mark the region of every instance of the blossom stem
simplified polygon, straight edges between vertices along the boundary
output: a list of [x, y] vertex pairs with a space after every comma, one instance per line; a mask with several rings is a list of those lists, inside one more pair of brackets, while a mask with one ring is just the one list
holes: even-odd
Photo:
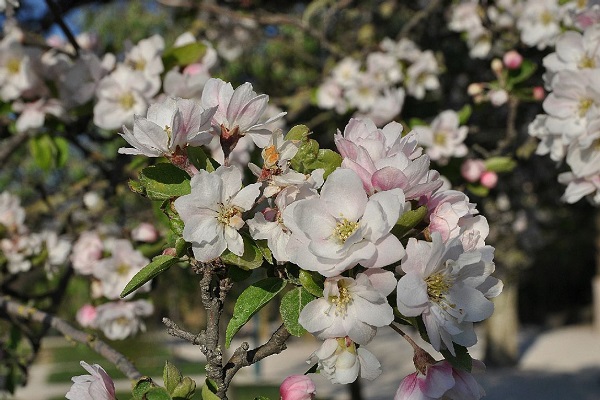
[[419, 349], [421, 351], [421, 347], [407, 334], [397, 326], [393, 324], [390, 324], [390, 327], [398, 333], [411, 345], [415, 352]]

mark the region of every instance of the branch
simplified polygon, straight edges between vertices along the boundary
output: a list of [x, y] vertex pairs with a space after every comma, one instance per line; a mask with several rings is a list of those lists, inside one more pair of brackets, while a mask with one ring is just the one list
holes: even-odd
[[238, 21], [252, 20], [261, 25], [291, 25], [297, 27], [305, 33], [313, 37], [319, 41], [320, 45], [326, 49], [331, 53], [341, 58], [346, 55], [332, 43], [328, 41], [324, 34], [319, 30], [313, 28], [299, 19], [283, 14], [272, 13], [263, 11], [258, 11], [256, 15], [249, 15], [239, 12], [212, 3], [204, 2], [194, 2], [190, 0], [158, 0], [158, 2], [166, 6], [184, 7], [188, 8], [195, 7], [207, 12], [219, 15], [223, 15]]
[[174, 322], [166, 317], [162, 319], [163, 324], [168, 327], [167, 333], [172, 336], [180, 338], [189, 342], [194, 345], [206, 346], [205, 332], [201, 332], [196, 335], [181, 328]]
[[11, 316], [21, 319], [40, 323], [48, 327], [52, 327], [61, 333], [65, 337], [86, 345], [112, 363], [126, 376], [132, 380], [137, 380], [143, 376], [130, 361], [125, 356], [114, 349], [106, 343], [92, 335], [86, 333], [75, 328], [63, 320], [55, 316], [18, 302], [12, 300], [5, 296], [0, 298], [0, 309]]
[[3, 141], [0, 147], [0, 167], [4, 167], [5, 163], [16, 150], [24, 143], [28, 140], [29, 136], [28, 132], [27, 131], [21, 132]]
[[500, 142], [499, 140], [498, 146], [493, 153], [497, 155], [501, 155], [516, 139], [518, 135], [518, 132], [516, 128], [516, 120], [518, 113], [519, 99], [515, 96], [510, 96], [508, 102], [508, 111], [506, 127], [506, 135]]
[[413, 29], [420, 23], [436, 10], [441, 4], [441, 0], [430, 0], [429, 4], [424, 8], [418, 12], [414, 14], [410, 20], [405, 24], [400, 32], [397, 37], [397, 39], [405, 38], [409, 35], [411, 30]]
[[229, 385], [235, 374], [242, 368], [253, 364], [269, 356], [280, 353], [287, 348], [285, 343], [291, 335], [284, 325], [282, 324], [273, 334], [269, 340], [264, 344], [253, 350], [248, 350], [248, 344], [244, 343], [237, 349], [224, 367], [225, 377], [225, 384]]
[[80, 47], [76, 40], [75, 36], [73, 34], [70, 29], [67, 25], [62, 17], [62, 13], [60, 7], [52, 0], [45, 0], [48, 7], [52, 13], [56, 22], [60, 27], [63, 32], [73, 47], [75, 52], [75, 56], [79, 56], [80, 51]]

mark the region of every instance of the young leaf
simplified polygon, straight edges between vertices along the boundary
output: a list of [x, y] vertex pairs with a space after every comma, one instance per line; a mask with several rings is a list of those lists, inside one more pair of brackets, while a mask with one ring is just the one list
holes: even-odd
[[204, 55], [206, 51], [206, 45], [200, 42], [195, 42], [182, 46], [170, 48], [165, 51], [162, 57], [164, 68], [167, 71], [176, 66], [186, 66], [200, 60]]
[[174, 389], [171, 393], [171, 395], [174, 400], [185, 399], [191, 399], [195, 392], [196, 386], [196, 382], [191, 378], [186, 376], [182, 380]]
[[310, 130], [307, 126], [303, 125], [295, 125], [287, 134], [286, 133], [285, 140], [304, 140], [308, 137]]
[[281, 300], [280, 309], [280, 313], [285, 326], [290, 333], [295, 336], [302, 336], [306, 331], [299, 323], [298, 321], [300, 313], [305, 306], [311, 301], [316, 298], [302, 287], [296, 287], [285, 294]]
[[394, 227], [392, 229], [393, 234], [400, 239], [403, 237], [412, 229], [423, 220], [427, 214], [427, 207], [423, 205], [414, 210], [411, 210], [401, 215]]
[[474, 184], [467, 184], [467, 190], [474, 194], [475, 195], [481, 197], [486, 197], [489, 193], [489, 189], [483, 186], [484, 185]]
[[516, 161], [509, 157], [492, 157], [485, 160], [485, 166], [488, 171], [498, 172], [502, 173], [503, 172], [509, 172], [513, 170], [517, 165]]
[[152, 388], [156, 386], [150, 377], [144, 376], [137, 381], [132, 391], [133, 399], [138, 400], [142, 400], [146, 392], [148, 392]]
[[324, 281], [321, 275], [317, 273], [312, 273], [308, 271], [304, 270], [299, 270], [299, 278], [300, 282], [306, 291], [315, 296], [315, 297], [319, 297], [323, 296]]
[[146, 283], [178, 262], [178, 258], [168, 255], [159, 255], [154, 257], [151, 263], [147, 265], [138, 272], [124, 288], [120, 296], [123, 298], [145, 284]]
[[468, 349], [465, 347], [454, 343], [454, 347], [456, 355], [457, 356], [453, 356], [448, 350], [440, 350], [445, 359], [449, 361], [456, 368], [471, 372], [473, 359], [468, 352]]
[[165, 388], [157, 386], [148, 390], [144, 395], [143, 399], [146, 400], [172, 400], [171, 396], [170, 395]]
[[261, 266], [263, 261], [263, 254], [253, 240], [245, 236], [242, 236], [244, 243], [244, 252], [241, 257], [236, 255], [228, 250], [225, 251], [221, 256], [222, 261], [227, 264], [239, 266], [244, 269], [255, 269]]
[[29, 141], [29, 149], [32, 156], [37, 166], [46, 171], [50, 170], [53, 165], [53, 156], [52, 151], [53, 145], [52, 141], [48, 135], [44, 134], [36, 137], [31, 138]]
[[187, 147], [187, 154], [188, 158], [197, 169], [202, 169], [212, 173], [215, 169], [213, 164], [211, 160], [202, 149], [201, 147]]
[[537, 64], [529, 60], [524, 59], [519, 69], [516, 71], [516, 75], [513, 75], [512, 70], [509, 75], [508, 80], [508, 85], [511, 89], [513, 86], [526, 80], [534, 74], [537, 68]]
[[176, 366], [168, 361], [166, 361], [165, 366], [163, 370], [163, 381], [166, 388], [169, 393], [172, 394], [174, 390], [179, 384], [183, 378], [180, 372]]
[[462, 125], [466, 124], [472, 113], [472, 108], [470, 104], [467, 104], [461, 108], [457, 113], [459, 118], [459, 124]]
[[143, 169], [140, 174], [140, 183], [144, 186], [146, 195], [152, 200], [163, 200], [184, 195], [189, 194], [191, 190], [190, 185], [190, 178], [187, 173], [171, 164], [161, 163]]
[[201, 393], [201, 399], [204, 400], [220, 400], [220, 399], [216, 394], [217, 388], [215, 382], [207, 378], [204, 385], [202, 386]]
[[243, 291], [238, 298], [234, 307], [233, 316], [228, 325], [226, 331], [226, 347], [228, 348], [234, 335], [238, 332], [241, 327], [247, 323], [250, 318], [272, 299], [286, 286], [286, 282], [282, 279], [274, 277], [270, 277], [255, 283], [250, 286]]
[[256, 240], [255, 242], [259, 250], [262, 254], [264, 258], [269, 264], [273, 264], [273, 259], [271, 250], [269, 249], [267, 240]]

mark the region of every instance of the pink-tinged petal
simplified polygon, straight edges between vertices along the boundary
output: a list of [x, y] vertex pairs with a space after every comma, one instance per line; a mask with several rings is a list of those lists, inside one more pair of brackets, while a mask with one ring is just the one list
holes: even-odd
[[234, 120], [230, 120], [234, 126], [239, 126], [241, 132], [243, 132], [257, 124], [257, 123], [267, 108], [268, 102], [268, 95], [262, 94], [251, 99], [247, 102], [236, 116]]
[[419, 380], [417, 371], [405, 377], [401, 382], [394, 396], [394, 400], [431, 400], [429, 397], [424, 395], [420, 389], [419, 384]]
[[404, 272], [408, 273], [411, 272], [416, 273], [425, 278], [424, 272], [429, 262], [432, 250], [432, 244], [423, 240], [418, 240], [414, 238], [410, 238], [406, 248], [406, 255], [402, 261], [401, 268]]
[[381, 268], [399, 261], [406, 255], [404, 248], [398, 238], [392, 234], [388, 234], [383, 237], [377, 242], [375, 244], [376, 251], [372, 257], [367, 260], [362, 261], [360, 264], [367, 268]]
[[386, 297], [396, 288], [397, 284], [394, 273], [392, 272], [377, 268], [371, 268], [362, 273], [367, 276], [372, 286], [381, 294]]
[[281, 400], [313, 400], [316, 394], [316, 386], [308, 376], [304, 375], [291, 375], [283, 381], [279, 389]]
[[360, 374], [361, 378], [369, 380], [373, 380], [377, 378], [382, 372], [381, 365], [375, 356], [363, 347], [362, 347], [357, 349], [357, 354], [360, 361], [361, 369]]
[[358, 220], [364, 212], [368, 199], [363, 187], [362, 182], [356, 173], [347, 169], [337, 168], [328, 178], [321, 191], [321, 199], [325, 202], [325, 206], [328, 212], [333, 216], [337, 218], [343, 218], [353, 222]]
[[[423, 320], [430, 342], [430, 343], [435, 350], [440, 351], [441, 347], [441, 338], [440, 334], [443, 332], [438, 324], [438, 319], [429, 312], [423, 312], [422, 316]], [[449, 351], [454, 355], [455, 355], [453, 346], [449, 347], [447, 346]]]
[[363, 187], [366, 193], [371, 194], [374, 192], [374, 189], [371, 182], [372, 177], [372, 173], [355, 162], [349, 159], [344, 159], [341, 164], [341, 168], [344, 168], [352, 170], [357, 174], [363, 183]]
[[153, 122], [141, 117], [135, 116], [134, 119], [134, 136], [145, 146], [159, 150], [165, 154], [169, 154], [168, 145], [169, 137], [164, 129]]
[[429, 366], [426, 371], [426, 376], [424, 382], [425, 383], [421, 388], [424, 394], [432, 398], [441, 398], [449, 389], [453, 387], [455, 383], [452, 372], [452, 368], [450, 364], [446, 362], [442, 362]]
[[417, 274], [410, 272], [398, 280], [397, 291], [397, 305], [400, 312], [406, 316], [416, 316], [421, 314], [426, 308], [429, 301], [427, 293], [427, 285], [423, 278]]
[[373, 173], [372, 180], [372, 184], [374, 188], [380, 191], [390, 190], [396, 188], [405, 188], [409, 185], [409, 180], [402, 171], [396, 168], [392, 167], [385, 167]]
[[[453, 369], [453, 375], [455, 382], [454, 387], [444, 394], [451, 400], [478, 400], [485, 396], [485, 391], [477, 382], [471, 373], [457, 369]], [[478, 361], [477, 359], [472, 361]]]

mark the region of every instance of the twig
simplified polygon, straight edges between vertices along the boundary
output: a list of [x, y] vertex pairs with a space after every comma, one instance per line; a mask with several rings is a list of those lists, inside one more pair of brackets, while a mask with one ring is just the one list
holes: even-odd
[[421, 21], [425, 19], [438, 8], [441, 4], [441, 0], [430, 0], [429, 4], [424, 8], [418, 12], [414, 14], [410, 20], [405, 24], [400, 32], [396, 38], [399, 39], [407, 37], [411, 30], [417, 26]]
[[75, 56], [79, 56], [80, 50], [79, 44], [77, 43], [76, 39], [70, 29], [66, 24], [63, 19], [61, 13], [62, 13], [60, 9], [54, 1], [55, 0], [45, 0], [48, 7], [51, 11], [57, 23], [73, 47], [75, 52]]
[[421, 347], [407, 334], [397, 326], [393, 324], [390, 324], [390, 327], [398, 333], [412, 346], [413, 350], [417, 351], [417, 349], [421, 349]]
[[273, 334], [269, 340], [264, 344], [253, 350], [248, 350], [248, 344], [244, 343], [241, 347], [237, 349], [224, 367], [225, 373], [225, 384], [228, 386], [232, 379], [239, 369], [253, 364], [269, 356], [280, 353], [287, 348], [286, 343], [285, 343], [291, 335], [284, 325], [282, 324]]
[[302, 31], [318, 40], [321, 46], [328, 50], [331, 53], [341, 58], [346, 55], [342, 51], [333, 44], [327, 40], [323, 32], [313, 28], [299, 19], [283, 14], [279, 14], [262, 11], [257, 12], [256, 15], [249, 15], [226, 8], [213, 3], [203, 2], [195, 2], [188, 0], [157, 0], [162, 4], [167, 6], [186, 7], [196, 7], [204, 11], [215, 14], [226, 16], [237, 21], [252, 20], [261, 25], [292, 25], [302, 30]]
[[40, 323], [46, 326], [54, 328], [61, 333], [64, 337], [86, 345], [112, 363], [126, 376], [132, 380], [137, 380], [143, 376], [130, 361], [125, 356], [114, 349], [106, 343], [92, 335], [86, 333], [75, 328], [63, 320], [55, 316], [26, 305], [15, 301], [5, 296], [0, 297], [0, 309], [9, 315], [17, 318]]
[[516, 128], [516, 120], [518, 113], [519, 99], [515, 96], [510, 96], [508, 102], [508, 111], [506, 127], [506, 135], [503, 139], [498, 142], [498, 147], [492, 153], [496, 155], [501, 155], [516, 139], [518, 135], [518, 132]]
[[17, 148], [27, 141], [29, 135], [27, 131], [21, 132], [3, 141], [0, 147], [0, 167], [4, 167], [5, 162], [13, 155]]
[[205, 346], [205, 341], [206, 343], [204, 332], [200, 332], [200, 333], [196, 335], [192, 333], [182, 329], [174, 322], [166, 317], [162, 319], [163, 324], [168, 328], [167, 332], [172, 336], [180, 338], [189, 342], [194, 345]]

